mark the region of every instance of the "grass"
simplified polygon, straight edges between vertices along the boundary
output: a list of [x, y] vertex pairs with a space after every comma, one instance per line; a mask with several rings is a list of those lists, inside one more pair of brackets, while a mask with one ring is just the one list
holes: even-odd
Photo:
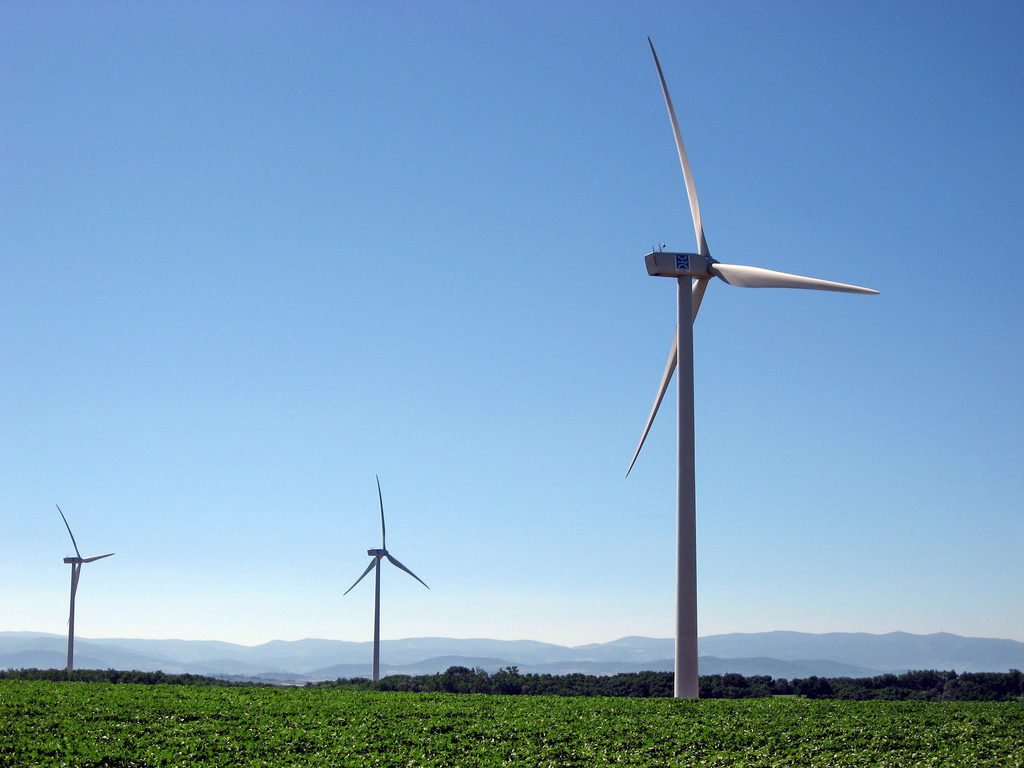
[[1024, 766], [1024, 704], [980, 702], [865, 702], [794, 699], [700, 700], [525, 697], [339, 691], [335, 689], [219, 688], [158, 685], [0, 681], [0, 766], [386, 766], [901, 766]]

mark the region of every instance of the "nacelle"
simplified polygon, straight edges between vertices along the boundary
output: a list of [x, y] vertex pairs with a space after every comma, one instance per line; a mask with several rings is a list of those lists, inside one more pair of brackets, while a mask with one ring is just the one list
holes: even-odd
[[653, 276], [702, 278], [710, 276], [707, 259], [699, 254], [661, 251], [646, 254], [645, 259], [648, 273]]
[[369, 549], [366, 553], [370, 556], [378, 557], [386, 555], [386, 550], [382, 549]]

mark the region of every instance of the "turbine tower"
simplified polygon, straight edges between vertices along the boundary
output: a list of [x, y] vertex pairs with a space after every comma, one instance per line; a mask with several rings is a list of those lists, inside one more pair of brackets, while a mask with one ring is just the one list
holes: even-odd
[[693, 348], [693, 324], [709, 281], [714, 276], [733, 286], [761, 288], [795, 288], [877, 295], [875, 290], [846, 284], [778, 272], [755, 267], [724, 264], [712, 259], [704, 234], [696, 190], [673, 106], [653, 43], [648, 38], [669, 116], [683, 175], [697, 242], [697, 253], [653, 252], [644, 256], [648, 272], [652, 276], [676, 278], [677, 284], [677, 327], [663, 375], [640, 441], [626, 474], [631, 470], [643, 445], [676, 368], [678, 392], [677, 475], [677, 574], [674, 697], [698, 698], [696, 575], [696, 532], [695, 509]]
[[67, 671], [69, 677], [73, 669], [74, 631], [75, 611], [75, 600], [82, 564], [91, 562], [108, 557], [115, 553], [111, 553], [82, 559], [69, 525], [60, 507], [56, 505], [70, 536], [77, 556], [63, 558], [63, 562], [71, 565], [70, 610], [68, 624]]
[[386, 533], [382, 498], [379, 477], [376, 476], [380, 506], [382, 537], [382, 543], [380, 549], [370, 549], [366, 552], [372, 559], [367, 567], [355, 582], [343, 595], [347, 595], [371, 570], [375, 570], [374, 634], [373, 649], [372, 677], [373, 681], [379, 681], [380, 629], [380, 579], [381, 561], [385, 558], [392, 564], [407, 573], [429, 589], [428, 585], [388, 552], [386, 548]]

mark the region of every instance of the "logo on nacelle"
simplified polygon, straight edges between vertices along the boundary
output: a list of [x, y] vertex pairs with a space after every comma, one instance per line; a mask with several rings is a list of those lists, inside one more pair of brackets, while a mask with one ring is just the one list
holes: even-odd
[[676, 254], [675, 258], [676, 266], [676, 270], [682, 270], [687, 271], [690, 269], [689, 262], [689, 254]]

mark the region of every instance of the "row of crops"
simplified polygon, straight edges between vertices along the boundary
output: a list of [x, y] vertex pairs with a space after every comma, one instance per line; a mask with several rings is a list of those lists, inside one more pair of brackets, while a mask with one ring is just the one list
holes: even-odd
[[1024, 704], [1017, 702], [856, 702], [781, 698], [742, 700], [700, 700], [531, 697], [350, 691], [324, 688], [242, 688], [21, 681], [0, 680], [0, 766], [484, 766], [518, 765], [537, 766], [665, 765], [710, 766], [1024, 766]]

